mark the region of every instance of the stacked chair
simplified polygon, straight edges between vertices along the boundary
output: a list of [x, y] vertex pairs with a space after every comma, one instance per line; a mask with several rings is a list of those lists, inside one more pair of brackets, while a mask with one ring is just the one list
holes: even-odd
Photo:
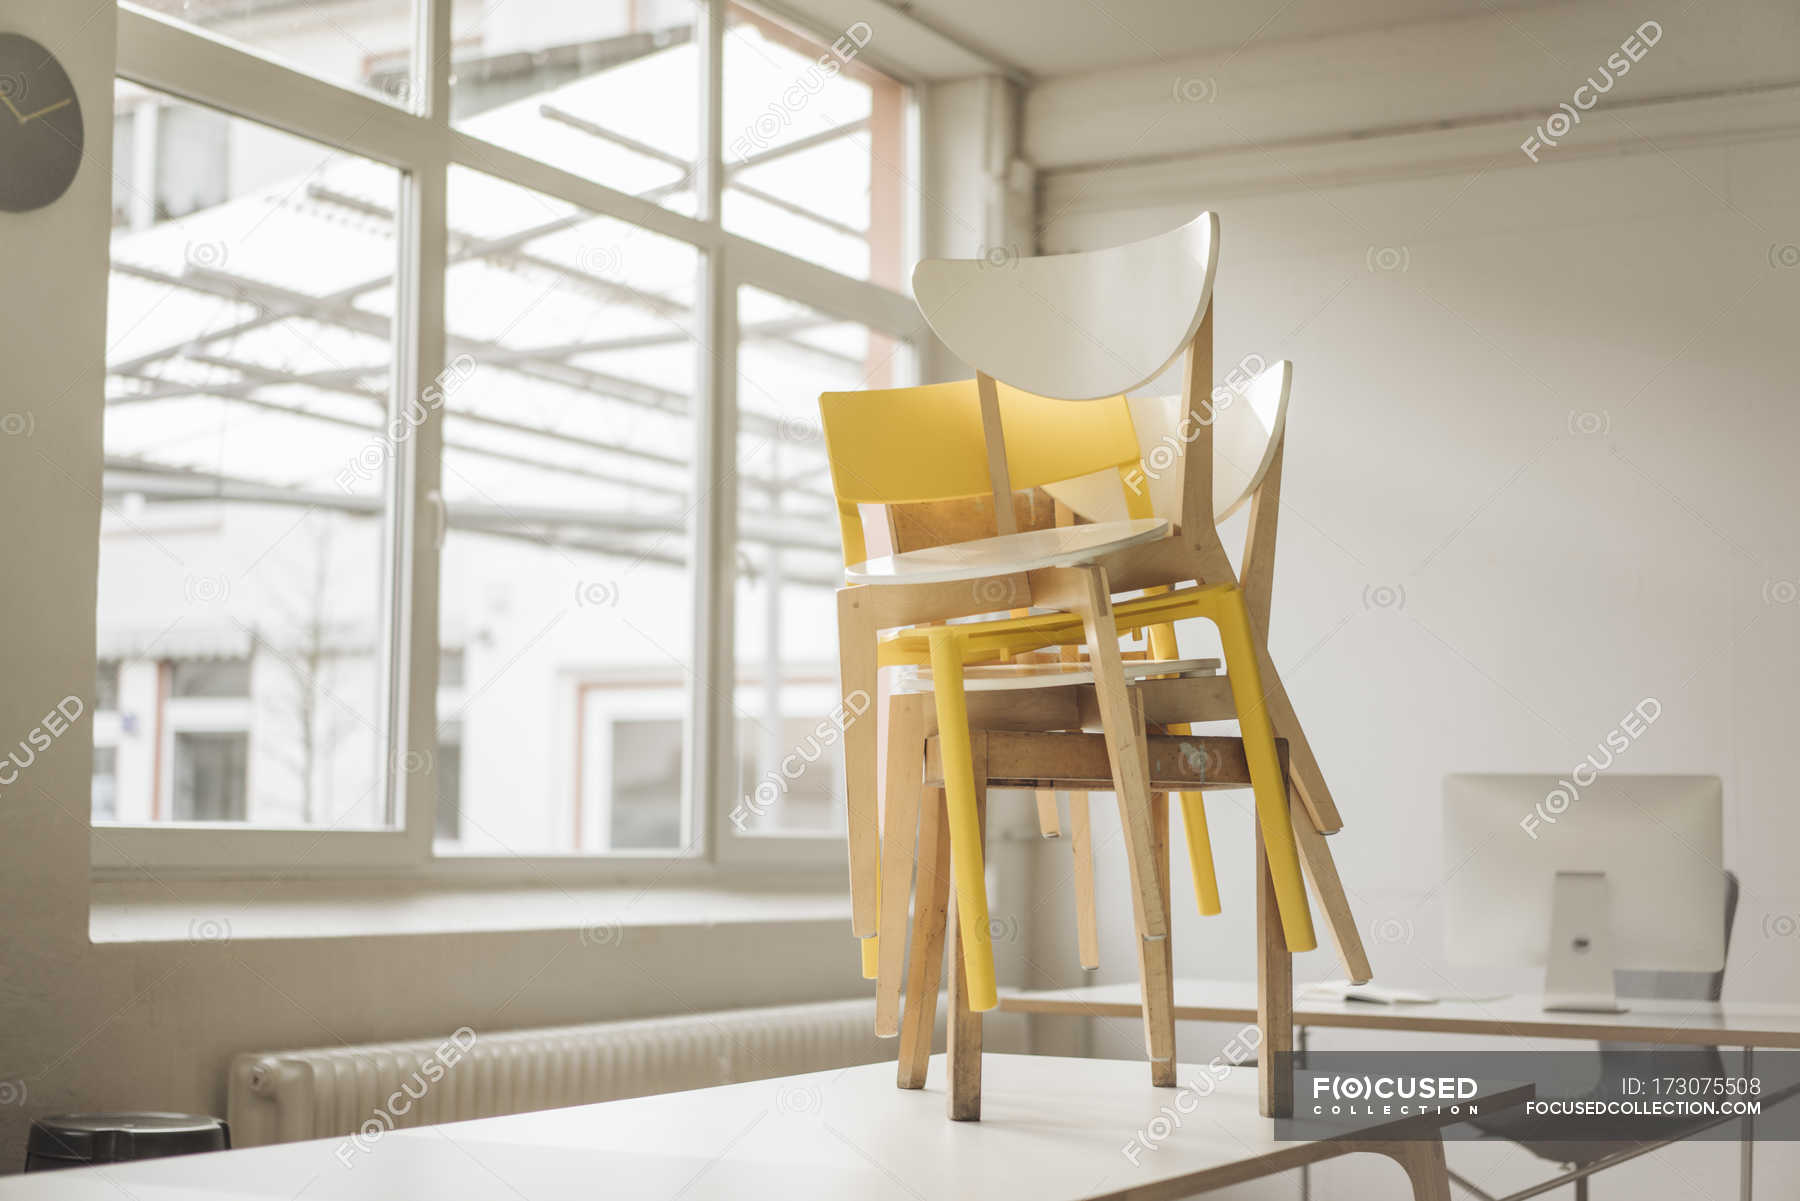
[[[847, 563], [838, 608], [843, 693], [876, 695], [879, 670], [898, 668], [885, 711], [887, 762], [880, 765], [874, 722], [852, 723], [845, 739], [853, 926], [877, 989], [877, 1034], [901, 1036], [900, 1087], [924, 1086], [946, 931], [954, 932], [947, 1095], [952, 1119], [980, 1117], [980, 1013], [997, 1005], [984, 872], [985, 796], [990, 785], [1038, 789], [1043, 831], [1057, 832], [1053, 790], [1070, 789], [1081, 962], [1096, 965], [1087, 790], [1115, 792], [1127, 851], [1152, 1082], [1175, 1085], [1167, 794], [1177, 793], [1201, 912], [1221, 910], [1201, 790], [1250, 787], [1255, 797], [1264, 1112], [1281, 1113], [1288, 1103], [1270, 1067], [1291, 1042], [1291, 954], [1317, 945], [1302, 872], [1311, 879], [1352, 980], [1371, 975], [1324, 837], [1342, 822], [1266, 650], [1289, 364], [1271, 367], [1240, 396], [1212, 391], [1212, 291], [1219, 244], [1217, 216], [1208, 213], [1158, 238], [1103, 251], [1011, 261], [925, 261], [914, 274], [915, 297], [938, 338], [979, 373], [967, 382], [821, 396], [821, 412]], [[1216, 624], [1226, 664], [1179, 658], [1174, 623], [1197, 616]], [[1247, 500], [1252, 510], [1241, 587], [1215, 523]], [[1126, 399], [1179, 360], [1183, 388], [1178, 399]], [[892, 553], [869, 558], [864, 513], [879, 514]], [[1188, 723], [1236, 719], [1239, 738], [1193, 737]], [[903, 1021], [899, 1014], [911, 887], [916, 876]], [[1120, 632], [1147, 635], [1148, 655], [1126, 659]], [[1215, 423], [1225, 469], [1215, 474]]]

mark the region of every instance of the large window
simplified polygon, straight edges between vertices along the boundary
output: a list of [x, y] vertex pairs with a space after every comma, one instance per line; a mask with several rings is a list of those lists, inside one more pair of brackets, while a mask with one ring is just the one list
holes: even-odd
[[907, 382], [918, 317], [897, 286], [908, 262], [907, 90], [866, 62], [874, 30], [796, 31], [749, 8], [671, 0], [465, 4], [458, 0], [163, 0], [121, 7], [113, 144], [113, 231], [94, 760], [95, 862], [115, 868], [359, 868], [375, 871], [626, 871], [638, 860], [838, 862], [842, 767], [826, 757], [772, 807], [739, 803], [837, 704], [831, 599], [842, 569], [815, 411], [819, 391]]

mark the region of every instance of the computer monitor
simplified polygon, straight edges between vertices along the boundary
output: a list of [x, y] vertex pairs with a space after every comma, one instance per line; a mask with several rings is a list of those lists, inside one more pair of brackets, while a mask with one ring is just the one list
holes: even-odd
[[1722, 786], [1715, 776], [1601, 774], [1580, 785], [1565, 776], [1526, 774], [1456, 774], [1445, 778], [1444, 847], [1448, 886], [1447, 950], [1453, 963], [1546, 965], [1546, 1009], [1619, 1010], [1611, 978], [1614, 969], [1707, 972], [1721, 969], [1725, 953]]

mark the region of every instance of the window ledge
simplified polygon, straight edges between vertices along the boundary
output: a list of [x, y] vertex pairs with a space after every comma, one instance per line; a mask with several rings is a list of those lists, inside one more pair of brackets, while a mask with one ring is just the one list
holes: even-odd
[[89, 936], [95, 944], [159, 942], [267, 940], [456, 934], [511, 931], [565, 931], [598, 941], [616, 941], [624, 929], [760, 923], [849, 923], [850, 903], [841, 883], [830, 889], [616, 885], [604, 887], [482, 887], [398, 882], [316, 881], [94, 881]]

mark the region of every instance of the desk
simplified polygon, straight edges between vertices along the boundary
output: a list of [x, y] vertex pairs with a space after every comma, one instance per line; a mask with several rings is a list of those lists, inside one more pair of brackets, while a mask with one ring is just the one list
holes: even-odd
[[[1430, 1004], [1384, 1005], [1364, 1002], [1306, 1000], [1298, 989], [1293, 1011], [1296, 1028], [1321, 1027], [1515, 1037], [1659, 1043], [1675, 1046], [1723, 1046], [1800, 1048], [1800, 1006], [1730, 1002], [1627, 1000], [1627, 1012], [1614, 1014], [1545, 1013], [1539, 996], [1521, 994], [1490, 1001], [1445, 1000]], [[1140, 1009], [1136, 983], [1000, 994], [1001, 1011], [1097, 1017], [1139, 1017]], [[1179, 979], [1175, 985], [1175, 1018], [1183, 1020], [1251, 1023], [1257, 1019], [1255, 982]]]
[[[1519, 994], [1486, 1001], [1442, 1000], [1434, 1003], [1386, 1005], [1346, 1000], [1305, 1000], [1297, 991], [1293, 1014], [1298, 1050], [1306, 1050], [1306, 1029], [1314, 1027], [1513, 1037], [1647, 1043], [1692, 1047], [1743, 1047], [1748, 1071], [1753, 1047], [1800, 1048], [1800, 1006], [1757, 1003], [1647, 1000], [1629, 999], [1626, 1013], [1545, 1013], [1539, 995]], [[1141, 1011], [1136, 983], [1000, 994], [1000, 1011], [1073, 1016], [1137, 1018]], [[1255, 982], [1179, 979], [1174, 988], [1176, 1020], [1254, 1023], [1257, 1017]], [[1753, 1118], [1746, 1117], [1740, 1156], [1740, 1198], [1752, 1197], [1754, 1165]], [[1308, 1181], [1302, 1172], [1302, 1198], [1308, 1195]]]
[[[1416, 1117], [1393, 1123], [1394, 1141], [1278, 1143], [1258, 1109], [1256, 1074], [1238, 1071], [1209, 1089], [1203, 1068], [1177, 1067], [1186, 1092], [1150, 1086], [1141, 1062], [991, 1054], [984, 1058], [983, 1120], [977, 1124], [946, 1121], [943, 1057], [932, 1059], [925, 1090], [896, 1090], [891, 1063], [390, 1133], [348, 1156], [341, 1140], [326, 1140], [0, 1179], [2, 1201], [222, 1201], [226, 1198], [334, 1201], [591, 1201], [597, 1197], [693, 1201], [886, 1201], [1023, 1201], [1158, 1201], [1293, 1169], [1359, 1151], [1388, 1155], [1405, 1169], [1416, 1201], [1449, 1201], [1440, 1129], [1452, 1119]], [[1485, 1098], [1491, 1110], [1529, 1098], [1527, 1086]], [[1188, 1098], [1179, 1125], [1169, 1129], [1178, 1096]]]

